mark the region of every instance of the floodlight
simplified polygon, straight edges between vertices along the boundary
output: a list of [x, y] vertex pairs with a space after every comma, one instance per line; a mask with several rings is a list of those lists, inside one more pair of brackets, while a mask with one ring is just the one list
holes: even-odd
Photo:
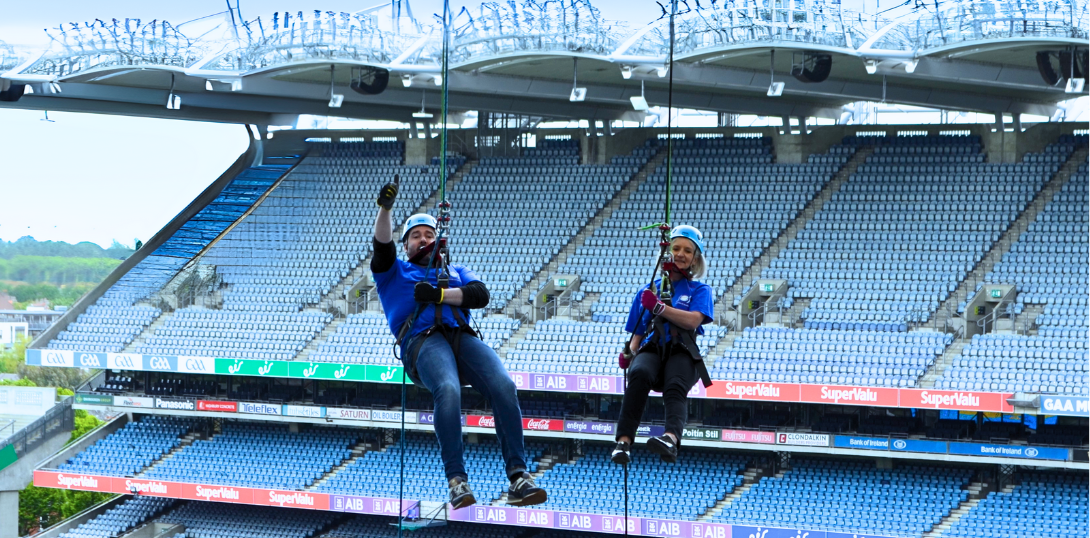
[[1066, 93], [1081, 93], [1085, 86], [1086, 79], [1082, 78], [1069, 78], [1066, 83], [1065, 90]]
[[908, 62], [905, 62], [905, 69], [906, 73], [914, 73], [915, 70], [918, 64], [918, 59], [914, 59]]
[[214, 91], [214, 89], [211, 81], [210, 80], [206, 80], [205, 87], [206, 91]]
[[622, 78], [626, 80], [631, 79], [633, 72], [632, 66], [622, 65], [621, 68], [621, 72]]
[[864, 64], [867, 74], [875, 74], [877, 70], [878, 61], [873, 60], [864, 60]]
[[343, 102], [344, 98], [344, 94], [332, 94], [328, 106], [331, 108], [340, 108]]
[[231, 81], [231, 91], [234, 92], [241, 91], [242, 89], [242, 81], [240, 80], [235, 80]]
[[437, 86], [441, 86], [443, 82], [442, 76], [441, 75], [437, 75], [432, 78], [433, 85]]
[[784, 82], [772, 82], [769, 87], [766, 95], [770, 97], [777, 97], [781, 96], [784, 88], [785, 84]]
[[181, 106], [181, 99], [179, 95], [170, 94], [167, 99], [166, 108], [170, 110], [179, 110]]
[[666, 77], [669, 71], [669, 66], [663, 66], [656, 69], [658, 77], [662, 78]]
[[404, 87], [411, 87], [413, 82], [413, 75], [409, 74], [405, 74], [407, 75], [402, 75], [402, 82]]
[[644, 111], [648, 110], [649, 106], [647, 100], [642, 96], [631, 96], [630, 100], [635, 111]]
[[51, 82], [50, 81], [49, 86], [51, 93], [56, 94], [62, 93], [62, 90], [60, 85], [56, 82]]
[[574, 87], [569, 97], [569, 101], [574, 102], [580, 102], [584, 101], [587, 93], [587, 88], [583, 87]]
[[421, 111], [412, 113], [412, 117], [422, 119], [428, 119], [433, 118], [433, 114], [429, 113], [425, 111], [421, 110]]

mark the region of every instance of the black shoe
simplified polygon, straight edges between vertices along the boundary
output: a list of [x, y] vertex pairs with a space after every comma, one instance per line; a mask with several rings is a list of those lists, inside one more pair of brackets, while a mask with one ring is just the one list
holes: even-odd
[[453, 509], [460, 509], [475, 504], [476, 500], [473, 493], [466, 480], [460, 477], [456, 477], [449, 480], [449, 487], [450, 503]]
[[629, 442], [617, 442], [611, 456], [611, 459], [614, 464], [625, 465], [631, 462], [630, 454], [631, 446]]
[[659, 455], [662, 461], [668, 463], [675, 463], [677, 460], [678, 449], [675, 443], [670, 437], [663, 435], [664, 436], [654, 437], [648, 440], [647, 444], [649, 449], [653, 452]]
[[533, 478], [529, 473], [523, 472], [511, 485], [508, 490], [507, 504], [517, 506], [529, 506], [544, 503], [547, 499], [547, 493], [544, 489], [536, 487]]

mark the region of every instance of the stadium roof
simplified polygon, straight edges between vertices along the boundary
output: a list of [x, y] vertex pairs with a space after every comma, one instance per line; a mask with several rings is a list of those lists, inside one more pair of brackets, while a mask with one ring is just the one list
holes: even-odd
[[[841, 4], [814, 0], [728, 0], [693, 9], [684, 6], [676, 18], [673, 74], [669, 72], [670, 27], [668, 17], [633, 31], [623, 23], [603, 20], [587, 0], [542, 3], [526, 0], [519, 4], [482, 4], [475, 14], [463, 8], [453, 19], [448, 78], [450, 111], [486, 110], [560, 119], [642, 119], [629, 100], [643, 91], [650, 106], [665, 106], [672, 74], [674, 107], [769, 116], [840, 117], [843, 105], [864, 100], [964, 111], [1052, 116], [1058, 102], [1073, 97], [1061, 84], [1047, 85], [1037, 67], [1038, 51], [1087, 50], [1087, 0], [1052, 3], [965, 0], [940, 3], [895, 20], [843, 10]], [[111, 20], [57, 28], [49, 50], [31, 52], [0, 45], [0, 84], [27, 84], [31, 91], [16, 102], [0, 102], [0, 106], [267, 124], [289, 124], [298, 113], [409, 122], [422, 105], [438, 117], [442, 48], [441, 26], [369, 11], [352, 14], [316, 11], [312, 14], [283, 12], [235, 25], [232, 13], [212, 16], [176, 27], [164, 21]], [[349, 91], [352, 79], [373, 75], [376, 69], [390, 71], [390, 85], [377, 96]], [[791, 75], [792, 66], [810, 66], [822, 54], [832, 61], [827, 80], [804, 83]], [[568, 100], [574, 85], [588, 88], [583, 101]], [[772, 80], [785, 83], [780, 97], [766, 96]], [[328, 105], [332, 92], [346, 96], [336, 111]], [[167, 110], [168, 95], [180, 96], [181, 109]]]

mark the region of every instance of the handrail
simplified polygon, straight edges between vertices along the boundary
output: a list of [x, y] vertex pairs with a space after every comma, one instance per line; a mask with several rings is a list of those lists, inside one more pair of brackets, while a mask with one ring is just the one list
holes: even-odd
[[75, 397], [65, 396], [62, 400], [51, 408], [48, 412], [20, 430], [4, 441], [0, 448], [10, 445], [14, 445], [17, 456], [20, 457], [33, 450], [48, 439], [47, 434], [61, 427], [63, 431], [71, 432], [74, 428], [74, 412], [72, 406]]

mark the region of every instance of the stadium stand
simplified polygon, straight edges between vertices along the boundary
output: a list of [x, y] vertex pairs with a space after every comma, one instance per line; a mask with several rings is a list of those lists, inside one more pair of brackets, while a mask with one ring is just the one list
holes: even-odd
[[186, 531], [182, 538], [310, 538], [319, 535], [335, 523], [340, 514], [302, 509], [246, 506], [194, 501], [187, 504], [160, 518], [161, 522], [185, 525]]
[[[396, 440], [381, 451], [371, 451], [348, 463], [331, 478], [315, 489], [320, 492], [397, 498], [399, 494], [399, 483], [401, 454], [400, 442]], [[446, 502], [449, 496], [438, 444], [433, 434], [409, 432], [406, 436], [405, 469], [405, 497], [416, 500]], [[479, 504], [499, 499], [507, 491], [509, 483], [504, 473], [504, 465], [498, 440], [490, 437], [476, 444], [465, 443], [465, 461], [469, 482], [475, 493]], [[537, 462], [545, 452], [546, 445], [527, 441], [526, 446], [526, 461], [531, 473], [537, 472]]]
[[888, 333], [873, 331], [822, 330], [757, 327], [744, 329], [741, 335], [709, 371], [713, 378], [772, 382], [825, 383], [865, 386], [913, 387], [921, 375], [941, 356], [953, 337], [942, 333]]
[[131, 422], [97, 442], [58, 467], [60, 471], [83, 473], [97, 473], [110, 476], [133, 476], [173, 449], [181, 444], [181, 436], [189, 431], [198, 423], [197, 419], [169, 416], [145, 416], [142, 420]]
[[[708, 241], [708, 274], [701, 280], [714, 288], [716, 299], [727, 290], [802, 210], [854, 153], [854, 148], [837, 146], [807, 164], [773, 164], [769, 139], [741, 138], [675, 140], [676, 155], [673, 162], [671, 224], [689, 224], [701, 229]], [[600, 294], [591, 309], [593, 321], [616, 322], [625, 320], [636, 288], [646, 284], [658, 253], [652, 232], [640, 231], [640, 227], [662, 220], [665, 191], [666, 166], [660, 166], [594, 233], [558, 270], [562, 273], [575, 273], [581, 276], [583, 292]], [[654, 139], [647, 141], [647, 147], [660, 147], [665, 141]], [[720, 181], [724, 176], [732, 179], [728, 185]]]
[[[396, 338], [391, 334], [385, 315], [374, 312], [365, 312], [357, 314], [350, 314], [344, 322], [338, 326], [337, 330], [318, 346], [316, 351], [310, 355], [310, 360], [317, 362], [332, 362], [397, 365], [401, 363], [392, 352]], [[520, 327], [520, 321], [498, 315], [474, 318], [474, 323], [483, 341], [495, 349], [499, 349]]]
[[[463, 523], [451, 522], [442, 527], [418, 529], [413, 530], [413, 536], [464, 538], [522, 538], [527, 530], [518, 527], [496, 526], [485, 526]], [[371, 516], [358, 516], [348, 522], [323, 535], [324, 538], [396, 538], [398, 534], [398, 529], [391, 518], [383, 518]], [[571, 538], [580, 538], [575, 535]]]
[[321, 477], [352, 455], [352, 447], [358, 442], [360, 431], [347, 428], [315, 427], [291, 434], [286, 425], [273, 426], [258, 423], [224, 422], [220, 433], [207, 440], [198, 439], [146, 473], [147, 478], [180, 481], [201, 481], [205, 483], [292, 490], [301, 489], [312, 485]]
[[160, 290], [183, 266], [244, 213], [255, 202], [290, 168], [285, 165], [267, 165], [246, 169], [221, 190], [217, 197], [178, 229], [170, 238], [113, 284], [108, 291], [49, 343], [49, 349], [65, 349], [96, 352], [120, 352], [145, 328], [162, 313], [159, 309], [135, 304]]
[[572, 140], [547, 140], [537, 149], [527, 150], [522, 157], [485, 158], [453, 188], [451, 198], [457, 215], [452, 224], [452, 259], [474, 270], [489, 289], [491, 297], [490, 309], [501, 310], [625, 185], [654, 152], [642, 147], [608, 165], [579, 165], [578, 141]]
[[1051, 536], [1061, 538], [1086, 537], [1089, 533], [1087, 515], [1090, 510], [1087, 493], [1089, 486], [1086, 474], [1062, 473], [1026, 472], [1020, 477], [1022, 483], [991, 492], [974, 508], [943, 532], [943, 536], [973, 538], [1000, 538], [1010, 536]]
[[[1021, 314], [1026, 305], [1044, 305], [1036, 319], [1037, 335], [1002, 334], [975, 335], [935, 386], [939, 388], [1090, 395], [1090, 376], [1087, 372], [1090, 353], [1087, 346], [1090, 285], [1090, 223], [1087, 216], [1090, 194], [1087, 166], [1085, 161], [1058, 192], [986, 277], [988, 283], [1015, 284], [1018, 294], [1015, 303], [1008, 306], [1012, 313]], [[1072, 145], [1054, 144], [1045, 155], [1065, 156], [1077, 141], [1085, 147], [1086, 137], [1071, 137]]]
[[[560, 319], [539, 321], [505, 356], [505, 366], [512, 371], [583, 374], [617, 374], [616, 361], [620, 343], [628, 339], [623, 323], [588, 322]], [[728, 330], [724, 327], [708, 324], [704, 329], [706, 334], [698, 336], [697, 342], [706, 357]], [[635, 294], [635, 286], [628, 302]]]
[[[877, 145], [874, 152], [841, 187], [779, 256], [762, 273], [763, 277], [788, 279], [791, 297], [813, 299], [803, 314], [806, 328], [906, 332], [909, 323], [925, 322], [981, 259], [1060, 165], [1056, 164], [987, 164], [978, 137], [929, 137], [875, 137], [864, 142]], [[845, 145], [860, 144], [864, 141], [848, 138]]]
[[[686, 449], [676, 465], [663, 463], [658, 456], [639, 447], [632, 452], [633, 461], [629, 469], [629, 515], [636, 517], [642, 517], [692, 520], [701, 515], [744, 481], [741, 472], [746, 466], [747, 456], [722, 452], [709, 452]], [[549, 492], [549, 499], [541, 508], [589, 513], [624, 514], [624, 485], [621, 468], [610, 461], [611, 446], [587, 444], [583, 455], [573, 462], [557, 464], [538, 480], [538, 485]], [[663, 476], [685, 477], [683, 480], [661, 480]], [[594, 493], [589, 495], [592, 486]]]
[[921, 537], [968, 497], [967, 485], [974, 472], [963, 468], [943, 468], [914, 465], [906, 465], [891, 469], [878, 469], [871, 463], [795, 458], [791, 469], [773, 476], [765, 476], [714, 519], [730, 523], [772, 526], [784, 526], [843, 532], [875, 533], [890, 536]]
[[292, 360], [333, 318], [332, 314], [314, 311], [269, 313], [243, 311], [239, 312], [216, 310], [200, 307], [191, 307], [178, 310], [150, 335], [142, 345], [136, 345], [136, 353], [181, 355], [278, 360]]
[[133, 497], [109, 509], [100, 515], [65, 532], [58, 535], [58, 538], [110, 538], [123, 535], [127, 531], [152, 518], [170, 507], [176, 502], [172, 499], [148, 497]]

